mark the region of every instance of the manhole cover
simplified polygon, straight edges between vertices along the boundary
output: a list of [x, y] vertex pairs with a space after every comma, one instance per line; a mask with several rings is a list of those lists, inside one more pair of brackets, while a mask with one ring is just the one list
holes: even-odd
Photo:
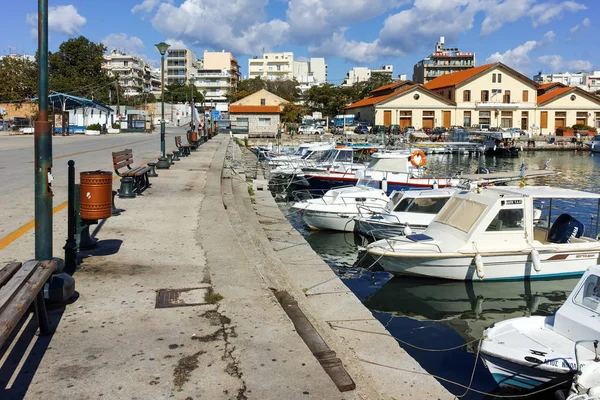
[[183, 307], [184, 306], [195, 306], [207, 304], [205, 301], [205, 297], [208, 291], [208, 288], [186, 288], [182, 289], [162, 289], [157, 291], [155, 308]]

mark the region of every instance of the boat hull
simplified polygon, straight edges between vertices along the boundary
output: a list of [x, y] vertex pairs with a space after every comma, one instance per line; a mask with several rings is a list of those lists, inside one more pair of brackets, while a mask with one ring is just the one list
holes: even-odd
[[558, 374], [532, 367], [515, 363], [496, 357], [490, 355], [482, 354], [482, 357], [486, 366], [494, 379], [499, 386], [531, 390], [558, 379], [563, 380], [569, 379], [571, 374]]
[[310, 229], [317, 230], [331, 230], [349, 232], [353, 232], [355, 228], [355, 222], [354, 217], [358, 215], [358, 212], [350, 213], [328, 212], [313, 211], [311, 210], [305, 210], [302, 215], [304, 222], [308, 225]]
[[[411, 178], [405, 182], [399, 182], [391, 180], [387, 181], [387, 195], [390, 195], [394, 190], [401, 191], [412, 189], [431, 189], [436, 183], [439, 188], [449, 187], [453, 186], [450, 180], [445, 178], [440, 179], [432, 178]], [[336, 176], [334, 174], [328, 175], [313, 175], [305, 173], [304, 177], [310, 186], [311, 189], [328, 190], [340, 186], [355, 185], [359, 181], [354, 175]]]
[[[600, 251], [596, 250], [553, 252], [544, 252], [539, 249], [541, 265], [540, 272], [534, 269], [529, 253], [497, 254], [482, 254], [484, 280], [511, 280], [527, 278], [549, 278], [561, 276], [577, 276], [583, 274], [590, 264], [597, 262]], [[404, 275], [457, 280], [479, 280], [475, 259], [476, 254], [445, 254], [441, 253], [423, 254], [394, 254], [386, 252], [384, 248], [369, 249], [369, 251], [383, 269], [395, 275]]]

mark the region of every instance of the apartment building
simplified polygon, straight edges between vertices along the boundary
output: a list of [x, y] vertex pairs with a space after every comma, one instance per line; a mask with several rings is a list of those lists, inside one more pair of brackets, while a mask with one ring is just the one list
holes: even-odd
[[327, 66], [324, 58], [311, 58], [307, 61], [295, 61], [293, 52], [282, 52], [280, 53], [264, 53], [262, 58], [255, 57], [248, 60], [248, 78], [251, 79], [258, 77], [269, 80], [286, 79], [296, 79], [301, 85], [301, 87], [308, 87], [326, 82], [327, 78]]
[[600, 90], [600, 70], [594, 70], [587, 78], [587, 86], [589, 91], [593, 93], [595, 93]]
[[414, 65], [413, 72], [413, 82], [424, 84], [442, 75], [456, 72], [475, 67], [476, 63], [475, 58], [475, 53], [469, 52], [462, 52], [457, 48], [444, 48], [445, 41], [444, 37], [440, 37], [440, 41], [436, 43], [435, 52]]
[[110, 76], [119, 76], [119, 85], [124, 88], [125, 96], [137, 96], [146, 93], [153, 93], [160, 92], [160, 78], [153, 74], [152, 69], [146, 62], [139, 57], [129, 54], [123, 53], [115, 49], [111, 53], [104, 56], [104, 60], [103, 67]]
[[559, 73], [542, 74], [541, 70], [538, 74], [533, 77], [534, 81], [540, 84], [549, 83], [559, 83], [563, 84], [567, 86], [576, 86], [582, 88], [580, 89], [589, 90], [588, 83], [588, 78], [589, 74], [587, 72], [569, 73], [571, 72]]
[[356, 83], [361, 82], [368, 81], [373, 74], [384, 74], [388, 75], [393, 79], [393, 65], [385, 65], [378, 69], [371, 69], [367, 67], [355, 67], [351, 70], [347, 72], [344, 81], [341, 85], [347, 87], [351, 86]]
[[578, 87], [570, 87], [560, 83], [549, 83], [539, 84], [513, 69], [501, 63], [493, 63], [441, 76], [423, 85], [408, 81], [403, 81], [381, 87], [371, 92], [370, 96], [346, 107], [346, 112], [354, 113], [360, 119], [374, 124], [387, 125], [413, 126], [418, 129], [440, 126], [450, 128], [453, 124], [468, 127], [486, 124], [492, 127], [518, 128], [537, 134], [555, 134], [557, 128], [583, 124], [600, 128], [600, 98]]
[[229, 92], [236, 86], [239, 79], [239, 66], [237, 60], [233, 58], [232, 53], [223, 51], [219, 52], [214, 52], [204, 51], [202, 59], [197, 62], [197, 71], [192, 77], [193, 83], [205, 97], [205, 102], [210, 106], [215, 107], [217, 103], [226, 103]]
[[196, 55], [192, 50], [184, 48], [170, 47], [165, 60], [165, 85], [176, 83], [182, 83], [186, 84], [190, 83], [193, 75], [197, 73], [197, 64]]

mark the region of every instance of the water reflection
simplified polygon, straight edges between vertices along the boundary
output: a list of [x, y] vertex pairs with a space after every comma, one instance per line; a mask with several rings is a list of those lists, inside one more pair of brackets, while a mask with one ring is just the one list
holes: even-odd
[[394, 278], [389, 281], [379, 290], [367, 299], [364, 303], [370, 310], [401, 316], [405, 316], [422, 321], [440, 321], [451, 327], [468, 342], [480, 338], [485, 328], [494, 323], [505, 319], [531, 315], [551, 315], [561, 306], [579, 279], [544, 280], [497, 282], [467, 282], [441, 281], [426, 279]]

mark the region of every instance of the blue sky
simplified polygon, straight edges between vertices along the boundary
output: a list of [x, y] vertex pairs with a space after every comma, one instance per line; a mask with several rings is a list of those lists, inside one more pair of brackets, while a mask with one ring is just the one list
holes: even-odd
[[[232, 51], [246, 75], [248, 57], [262, 54], [262, 50], [293, 51], [296, 57], [325, 56], [330, 83], [340, 83], [348, 70], [355, 66], [377, 67], [393, 63], [395, 75], [406, 73], [411, 78], [414, 64], [432, 52], [439, 37], [444, 36], [448, 47], [458, 47], [461, 51], [476, 52], [477, 65], [500, 60], [530, 77], [538, 71], [556, 72], [600, 69], [600, 55], [593, 31], [600, 19], [600, 0], [572, 0], [556, 1], [534, 0], [108, 0], [101, 1], [81, 0], [50, 1], [50, 50], [55, 50], [62, 41], [82, 34], [95, 42], [103, 41], [109, 49], [116, 48], [140, 55], [149, 62], [156, 63], [159, 57], [153, 44], [165, 40], [191, 48], [200, 56], [205, 49]], [[37, 1], [22, 1], [3, 6], [3, 22], [0, 26], [0, 53], [35, 53], [37, 42], [35, 35]]]

